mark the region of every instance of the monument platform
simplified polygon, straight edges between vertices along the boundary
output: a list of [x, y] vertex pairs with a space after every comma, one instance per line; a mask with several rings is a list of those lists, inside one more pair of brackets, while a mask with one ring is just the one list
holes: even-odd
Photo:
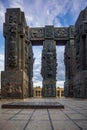
[[64, 109], [64, 105], [61, 104], [57, 102], [12, 102], [10, 103], [2, 104], [2, 108], [11, 108], [15, 109], [13, 108], [22, 109], [50, 109], [48, 108], [53, 109]]

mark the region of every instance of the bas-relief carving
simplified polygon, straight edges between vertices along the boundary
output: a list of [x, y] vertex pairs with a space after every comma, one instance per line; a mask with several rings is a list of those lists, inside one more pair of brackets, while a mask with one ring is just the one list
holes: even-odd
[[56, 57], [55, 59], [56, 55], [56, 48], [55, 47], [57, 46], [55, 46], [53, 41], [49, 40], [46, 40], [44, 43], [42, 54], [42, 65], [41, 72], [43, 79], [43, 96], [46, 97], [55, 96], [55, 90], [54, 92], [56, 85]]
[[9, 97], [13, 98], [11, 97], [15, 98], [13, 97], [16, 95], [15, 99], [16, 98], [18, 97], [19, 99], [22, 95], [22, 91], [21, 84], [17, 83], [13, 82], [15, 83], [3, 82], [2, 87], [2, 93], [3, 91], [2, 95], [4, 96], [3, 94], [7, 95], [6, 96], [7, 97], [11, 98]]
[[7, 53], [8, 51], [7, 55], [8, 54], [7, 56], [8, 58], [7, 62], [8, 66], [13, 68], [17, 67], [17, 27], [15, 26], [9, 26], [9, 30], [8, 28], [9, 34], [8, 33], [9, 36], [7, 45], [8, 47]]
[[76, 71], [79, 72], [80, 68], [80, 32], [79, 27], [76, 27], [75, 30], [75, 39], [76, 45], [75, 43], [76, 51]]
[[26, 42], [25, 43], [25, 70], [27, 73], [28, 69], [28, 46]]
[[[6, 70], [4, 72], [5, 78], [9, 80], [7, 81], [3, 81], [4, 79], [3, 73], [2, 76], [2, 93], [3, 97], [10, 98], [23, 98], [23, 90], [24, 88], [23, 83], [21, 80], [20, 82], [21, 77], [24, 82], [23, 75], [22, 71], [25, 71], [23, 70], [18, 70], [18, 66], [19, 60], [20, 60], [22, 59], [18, 59], [20, 54], [20, 58], [24, 58], [22, 56], [26, 55], [26, 53], [25, 55], [26, 50], [23, 50], [23, 55], [22, 53], [22, 49], [26, 49], [21, 47], [23, 47], [21, 42], [22, 40], [22, 38], [24, 38], [23, 40], [28, 38], [27, 32], [25, 32], [26, 28], [24, 24], [22, 24], [23, 21], [21, 21], [21, 16], [21, 12], [16, 11], [16, 13], [15, 13], [11, 13], [14, 11], [15, 12], [13, 8], [13, 11], [12, 10], [8, 11], [6, 14], [6, 19], [4, 25], [4, 35], [6, 39], [6, 45], [5, 43], [6, 50], [5, 48], [6, 52], [5, 50], [6, 57], [4, 58], [6, 58], [5, 62], [6, 64], [5, 66]], [[20, 73], [21, 71], [21, 74], [19, 80], [17, 78], [15, 80], [16, 75]], [[12, 72], [11, 75], [13, 76], [9, 77], [7, 74], [7, 72]], [[18, 21], [19, 17], [18, 19], [18, 13], [20, 18], [20, 24]], [[24, 34], [22, 33], [27, 33], [23, 36], [25, 37], [22, 37], [20, 36]], [[26, 61], [28, 62], [28, 58]], [[25, 79], [27, 77], [26, 75]], [[20, 46], [18, 45], [21, 44]], [[19, 50], [20, 52], [17, 51]], [[13, 70], [15, 69], [16, 71]], [[25, 44], [24, 42], [23, 44]], [[27, 57], [29, 56], [25, 56]], [[23, 20], [23, 17], [22, 19]], [[22, 48], [19, 48], [20, 47]]]
[[32, 97], [33, 95], [33, 84], [32, 80], [33, 76], [33, 65], [34, 61], [33, 54], [32, 45], [30, 41], [28, 48], [28, 73], [27, 71], [28, 75], [28, 80], [29, 78], [28, 84], [29, 88], [28, 89], [29, 93], [29, 97]]
[[7, 45], [7, 49], [6, 47], [7, 51], [7, 57], [6, 55], [7, 59], [7, 65], [9, 68], [13, 68], [17, 67], [17, 16], [14, 12], [11, 14], [7, 14], [6, 20], [7, 18], [8, 20], [8, 22], [4, 24], [5, 34], [6, 35], [7, 35], [6, 39]]
[[69, 34], [70, 32], [70, 37], [74, 37], [75, 33], [75, 27], [73, 26], [74, 27], [70, 27], [70, 31]]
[[44, 36], [44, 32], [43, 28], [35, 28], [37, 29], [33, 28], [31, 29], [30, 30], [30, 39], [39, 38], [43, 38]]
[[54, 31], [54, 36], [55, 38], [66, 37], [68, 36], [68, 29], [66, 28], [55, 28]]
[[45, 30], [45, 38], [54, 38], [54, 33], [53, 28], [49, 27], [46, 27]]
[[[68, 28], [57, 28], [46, 26], [48, 27], [42, 28], [30, 28], [30, 40], [37, 40], [46, 39], [44, 38], [50, 39], [51, 38], [55, 40], [55, 39], [60, 38], [68, 38], [69, 37], [68, 34], [69, 36], [68, 32]], [[73, 29], [72, 31], [72, 36], [73, 34]]]
[[17, 21], [17, 17], [15, 13], [12, 13], [9, 17], [8, 15], [9, 19], [8, 21], [10, 24], [14, 24], [15, 23], [16, 25]]

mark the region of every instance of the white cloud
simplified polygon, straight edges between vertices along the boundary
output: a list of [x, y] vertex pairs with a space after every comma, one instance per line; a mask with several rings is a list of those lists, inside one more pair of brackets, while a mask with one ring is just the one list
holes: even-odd
[[65, 79], [65, 71], [64, 58], [64, 53], [65, 47], [63, 46], [58, 46], [56, 47], [57, 55], [57, 60], [58, 64], [57, 69], [57, 81], [61, 81], [59, 80], [64, 81]]
[[52, 1], [48, 0], [26, 0], [26, 2], [23, 0], [18, 0], [12, 1], [14, 0], [8, 0], [9, 2], [9, 7], [12, 8], [21, 8], [21, 10], [25, 12], [25, 15], [28, 25], [36, 27], [34, 26], [44, 26], [49, 24], [53, 25], [51, 24], [54, 24], [54, 26], [61, 26], [61, 24], [60, 19], [57, 19], [56, 16], [62, 16], [66, 14], [68, 10], [68, 8], [70, 8], [69, 0], [65, 0], [63, 3], [63, 5], [61, 1], [62, 0], [50, 0]]
[[[8, 7], [11, 8], [19, 8], [23, 11], [25, 12], [26, 22], [27, 20], [28, 25], [36, 27], [34, 26], [44, 26], [49, 24], [53, 25], [54, 23], [54, 26], [62, 26], [61, 20], [59, 19], [61, 18], [63, 18], [68, 12], [70, 12], [72, 16], [72, 18], [71, 22], [73, 20], [75, 22], [73, 19], [77, 19], [75, 18], [79, 16], [78, 15], [81, 9], [82, 9], [86, 6], [87, 2], [86, 0], [80, 0], [80, 2], [77, 0], [63, 0], [65, 1], [57, 0], [28, 0], [8, 0]], [[5, 8], [3, 4], [3, 3], [0, 2], [0, 14], [1, 18], [0, 21], [5, 21], [4, 20], [4, 18]], [[67, 17], [65, 18], [67, 19], [69, 18]], [[65, 19], [63, 20], [66, 21]], [[59, 17], [60, 17], [60, 18], [57, 18]], [[2, 23], [4, 22], [0, 22]]]
[[38, 86], [42, 87], [42, 82], [38, 80], [38, 81], [33, 83], [34, 88], [35, 87]]
[[41, 83], [42, 79], [40, 72], [41, 74], [41, 60], [42, 50], [42, 46], [37, 47], [39, 46], [34, 46], [33, 49], [35, 60], [33, 68], [34, 76], [33, 74], [34, 87], [35, 85], [38, 86], [36, 85], [42, 86], [42, 81]]
[[5, 20], [4, 21], [5, 17], [5, 8], [2, 2], [0, 0], [0, 31], [4, 30], [2, 29], [3, 25], [3, 23]]
[[0, 61], [4, 61], [4, 55], [2, 54], [0, 54]]
[[[9, 4], [9, 7], [12, 8], [20, 8], [23, 12], [24, 8], [23, 0], [8, 0]], [[24, 2], [25, 2], [25, 1], [24, 0]]]
[[56, 87], [62, 87], [63, 89], [64, 85], [64, 81], [57, 81], [56, 83]]
[[77, 19], [79, 14], [81, 11], [82, 10], [87, 6], [87, 0], [80, 0], [80, 3], [79, 0], [72, 0], [72, 5], [71, 6], [70, 13], [72, 16], [72, 21], [76, 22]]
[[2, 54], [0, 54], [0, 71], [4, 69], [4, 55]]

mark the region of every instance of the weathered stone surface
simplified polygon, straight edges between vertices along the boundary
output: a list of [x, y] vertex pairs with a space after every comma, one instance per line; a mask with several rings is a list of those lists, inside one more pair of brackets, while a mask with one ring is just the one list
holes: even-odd
[[[25, 98], [31, 96], [33, 92], [32, 88], [33, 84], [32, 85], [33, 61], [33, 55], [32, 48], [31, 44], [29, 40], [29, 29], [26, 23], [25, 17], [23, 12], [21, 12], [19, 8], [14, 8], [16, 9], [7, 9], [7, 11], [5, 17], [4, 30], [5, 44], [5, 71], [1, 73], [2, 81], [1, 80], [2, 88], [2, 98]], [[8, 89], [9, 92], [10, 87], [12, 89], [11, 92], [12, 90], [11, 94], [8, 94], [8, 92], [4, 90]], [[18, 91], [22, 91], [21, 92], [20, 96], [16, 96], [19, 94], [17, 92]], [[19, 85], [20, 83], [20, 87], [19, 89]], [[21, 78], [21, 82], [20, 80]], [[16, 81], [16, 85], [15, 83]], [[13, 91], [14, 89], [14, 93]], [[17, 91], [16, 90], [17, 88]]]
[[24, 98], [28, 97], [28, 78], [25, 72], [21, 71], [17, 71], [19, 70], [15, 71], [14, 70], [12, 71], [3, 71], [1, 74], [1, 80], [2, 80], [1, 84], [2, 88], [1, 87], [2, 94], [2, 98]]
[[42, 67], [41, 72], [43, 79], [43, 91], [42, 95], [45, 97], [55, 97], [56, 95], [56, 72], [57, 66], [56, 51], [56, 46], [54, 41], [52, 40], [45, 40], [43, 44], [42, 59]]
[[29, 97], [32, 97], [33, 95], [33, 80], [32, 82], [33, 74], [33, 65], [34, 61], [33, 54], [32, 46], [31, 41], [28, 47], [28, 72], [27, 70], [28, 78], [28, 83], [29, 93]]
[[[68, 29], [70, 28], [66, 27], [62, 27], [54, 28], [54, 26], [46, 26], [43, 28], [38, 27], [40, 28], [29, 28], [30, 36], [30, 40], [33, 41], [39, 41], [37, 42], [33, 45], [37, 44], [36, 45], [40, 44], [41, 46], [43, 41], [43, 40], [48, 39], [53, 39], [57, 41], [60, 40], [64, 41], [63, 40], [67, 41], [69, 38], [69, 30]], [[58, 44], [59, 45], [61, 45], [60, 41]], [[73, 28], [72, 31], [73, 33]], [[42, 42], [38, 42], [41, 41], [42, 41]]]
[[54, 39], [54, 27], [52, 26], [45, 26], [45, 39]]
[[[47, 25], [44, 27], [34, 28], [30, 28], [27, 26], [25, 17], [24, 12], [23, 12], [18, 8], [14, 8], [10, 9], [7, 9], [5, 16], [5, 21], [3, 29], [3, 33], [5, 38], [5, 71], [1, 73], [2, 81], [1, 79], [2, 89], [2, 97], [5, 98], [9, 97], [10, 98], [17, 98], [16, 92], [15, 96], [13, 96], [7, 92], [12, 89], [10, 88], [14, 89], [14, 87], [13, 83], [17, 81], [17, 84], [21, 84], [20, 87], [18, 91], [21, 90], [22, 92], [21, 96], [19, 97], [18, 98], [22, 98], [29, 97], [33, 96], [33, 84], [32, 80], [33, 74], [33, 65], [34, 61], [32, 47], [34, 45], [43, 45], [42, 60], [42, 69], [41, 71], [43, 79], [43, 96], [48, 97], [52, 96], [52, 97], [56, 95], [56, 66], [57, 68], [56, 59], [56, 45], [65, 45], [64, 61], [65, 63], [65, 85], [64, 83], [65, 91], [65, 96], [73, 97], [83, 97], [83, 98], [87, 97], [87, 44], [87, 8], [81, 11], [81, 12], [76, 22], [75, 26], [72, 25], [68, 27], [58, 27], [58, 28], [51, 25]], [[21, 81], [16, 79], [16, 72], [19, 73]], [[22, 72], [25, 74], [20, 74]], [[9, 73], [11, 76], [8, 76]], [[25, 78], [22, 76], [25, 75]], [[18, 85], [14, 85], [16, 86], [15, 89]], [[8, 91], [4, 91], [7, 89]], [[11, 78], [12, 75], [13, 78]]]
[[30, 35], [30, 40], [44, 40], [44, 28], [31, 28], [29, 29]]
[[13, 108], [26, 109], [26, 108], [29, 109], [33, 108], [34, 109], [63, 109], [64, 107], [65, 106], [57, 102], [10, 102], [12, 103], [2, 104], [2, 108]]
[[65, 27], [61, 27], [59, 28], [55, 28], [54, 31], [54, 37], [56, 40], [60, 38], [67, 38], [68, 36], [68, 28], [67, 27], [63, 28]]
[[74, 79], [74, 97], [76, 97], [87, 98], [87, 7], [83, 10], [82, 10], [76, 22], [75, 27], [75, 38], [76, 54], [76, 73]]
[[64, 89], [65, 93], [64, 91], [65, 95], [65, 96], [69, 97], [73, 97], [73, 79], [75, 75], [76, 71], [75, 69], [76, 65], [75, 56], [76, 51], [75, 53], [76, 49], [75, 51], [74, 38], [75, 30], [74, 26], [70, 26], [69, 29], [69, 36], [70, 38], [68, 42], [67, 40], [67, 44], [65, 46], [64, 60], [65, 66], [65, 78]]
[[82, 71], [77, 73], [75, 77], [74, 78], [74, 88], [73, 89], [74, 93], [74, 97], [83, 98], [87, 98], [87, 70], [83, 71], [85, 70]]

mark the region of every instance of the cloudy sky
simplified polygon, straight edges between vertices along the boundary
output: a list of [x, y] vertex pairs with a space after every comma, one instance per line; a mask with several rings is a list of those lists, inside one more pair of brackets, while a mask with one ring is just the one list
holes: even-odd
[[[24, 10], [27, 23], [30, 27], [38, 27], [48, 25], [54, 25], [54, 27], [61, 27], [59, 26], [66, 27], [64, 26], [68, 27], [70, 25], [74, 25], [79, 14], [81, 10], [85, 8], [87, 5], [87, 0], [0, 0], [0, 73], [3, 69], [4, 71], [4, 46], [3, 29], [3, 24], [5, 16], [6, 8], [21, 8], [21, 12], [22, 10], [23, 12]], [[39, 85], [41, 86], [42, 85], [41, 80], [42, 82], [42, 78], [40, 74], [41, 66], [41, 54], [42, 48], [41, 46], [37, 47], [36, 46], [32, 48], [34, 49], [33, 50], [35, 59], [34, 68], [34, 75], [33, 80], [34, 82], [34, 86]], [[57, 86], [59, 86], [63, 87], [64, 83], [65, 75], [64, 77], [65, 73], [64, 62], [63, 63], [64, 57], [64, 47], [58, 46], [57, 47], [57, 60], [58, 64], [57, 73]]]

